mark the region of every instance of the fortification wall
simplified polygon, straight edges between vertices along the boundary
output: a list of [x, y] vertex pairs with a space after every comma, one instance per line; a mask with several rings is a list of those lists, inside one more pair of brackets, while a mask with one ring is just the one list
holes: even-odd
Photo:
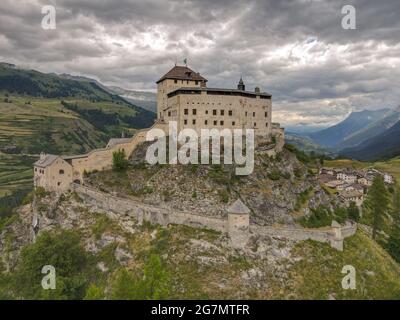
[[131, 140], [125, 143], [120, 143], [107, 148], [96, 149], [86, 154], [79, 156], [71, 157], [71, 163], [73, 168], [74, 176], [74, 181], [77, 180], [83, 181], [83, 175], [84, 171], [89, 172], [96, 170], [100, 171], [110, 169], [112, 168], [112, 158], [113, 152], [124, 149], [128, 157], [129, 157], [138, 145], [146, 141], [146, 136], [147, 132], [154, 128], [163, 129], [166, 133], [168, 129], [165, 123], [156, 122], [151, 128], [144, 129], [136, 132], [136, 133], [131, 139]]
[[75, 192], [84, 197], [89, 201], [91, 201], [97, 206], [116, 213], [121, 213], [130, 215], [140, 223], [147, 221], [154, 224], [159, 224], [165, 226], [169, 224], [180, 224], [195, 227], [211, 229], [220, 232], [227, 232], [227, 220], [223, 219], [205, 216], [191, 213], [175, 211], [142, 203], [134, 200], [121, 198], [106, 194], [91, 188], [84, 186], [73, 184], [72, 188]]
[[[299, 227], [281, 226], [267, 226], [249, 225], [248, 217], [239, 216], [235, 214], [228, 214], [227, 219], [210, 217], [193, 213], [182, 212], [145, 204], [141, 202], [129, 199], [118, 197], [98, 191], [98, 190], [77, 184], [73, 184], [72, 189], [79, 195], [100, 208], [120, 214], [126, 214], [130, 216], [140, 224], [144, 221], [165, 226], [172, 224], [184, 225], [192, 227], [209, 229], [229, 234], [233, 247], [241, 247], [245, 245], [250, 235], [264, 235], [302, 241], [310, 239], [315, 241], [328, 243], [334, 248], [341, 251], [343, 250], [343, 240], [348, 237], [355, 234], [357, 228], [357, 224], [346, 224], [345, 226], [333, 225], [334, 226], [318, 229], [308, 229]], [[235, 225], [240, 225], [236, 229]]]

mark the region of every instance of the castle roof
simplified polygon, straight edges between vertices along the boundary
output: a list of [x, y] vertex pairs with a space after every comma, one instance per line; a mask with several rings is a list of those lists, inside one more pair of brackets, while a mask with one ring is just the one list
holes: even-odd
[[52, 164], [59, 156], [56, 155], [46, 154], [34, 163], [34, 166], [40, 167], [44, 168]]
[[124, 143], [127, 143], [131, 141], [131, 138], [111, 138], [108, 143], [106, 147], [106, 148], [110, 148], [116, 145]]
[[228, 212], [230, 213], [239, 214], [246, 214], [250, 213], [250, 211], [248, 207], [244, 204], [243, 203], [240, 199], [238, 199], [228, 208]]
[[157, 83], [158, 83], [166, 79], [189, 80], [202, 81], [207, 82], [207, 80], [198, 73], [195, 72], [186, 66], [174, 66], [173, 68], [157, 81]]
[[235, 89], [210, 88], [206, 87], [200, 88], [202, 87], [182, 87], [168, 93], [167, 96], [172, 97], [178, 94], [200, 94], [203, 90], [209, 94], [220, 95], [241, 96], [255, 98], [259, 96], [263, 98], [269, 99], [273, 96], [266, 92], [258, 93], [260, 92], [247, 91]]

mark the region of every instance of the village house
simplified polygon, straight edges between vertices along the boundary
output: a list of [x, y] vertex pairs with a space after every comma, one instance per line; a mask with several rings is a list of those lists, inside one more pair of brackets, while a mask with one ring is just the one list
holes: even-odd
[[354, 183], [357, 181], [357, 175], [353, 173], [345, 172], [339, 172], [336, 176], [337, 179], [340, 180], [344, 181], [349, 184]]
[[339, 193], [339, 199], [344, 202], [345, 206], [349, 206], [351, 202], [353, 202], [359, 207], [361, 207], [363, 203], [364, 199], [364, 194], [358, 191], [353, 190], [351, 191], [343, 191]]

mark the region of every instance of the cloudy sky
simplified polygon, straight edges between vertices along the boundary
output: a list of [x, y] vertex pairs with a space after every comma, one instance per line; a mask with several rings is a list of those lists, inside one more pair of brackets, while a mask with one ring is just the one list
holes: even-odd
[[[208, 86], [233, 88], [242, 74], [248, 90], [258, 86], [273, 95], [274, 109], [274, 120], [289, 125], [307, 124], [314, 126], [324, 126], [340, 121], [351, 111], [365, 109], [393, 108], [400, 104], [400, 0], [296, 0], [228, 0], [148, 0], [2, 0], [0, 4], [0, 60], [47, 72], [67, 73], [93, 77], [108, 85], [116, 85], [129, 89], [155, 91], [155, 81], [175, 64], [187, 57], [189, 67], [199, 72], [209, 80]], [[43, 15], [41, 11], [44, 5], [53, 5], [56, 9], [56, 30], [44, 30], [41, 26]], [[356, 30], [342, 29], [342, 7], [347, 4], [353, 5], [356, 10]]]

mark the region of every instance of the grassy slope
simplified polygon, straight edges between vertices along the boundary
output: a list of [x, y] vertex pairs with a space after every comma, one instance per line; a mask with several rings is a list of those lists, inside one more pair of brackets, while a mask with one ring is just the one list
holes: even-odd
[[[393, 261], [389, 255], [378, 245], [362, 232], [358, 231], [356, 235], [345, 240], [345, 250], [341, 252], [332, 249], [327, 245], [311, 241], [299, 243], [295, 248], [295, 253], [303, 258], [290, 270], [291, 278], [295, 279], [295, 284], [286, 292], [291, 294], [293, 298], [316, 299], [327, 299], [329, 294], [333, 294], [338, 299], [400, 299], [400, 265]], [[343, 290], [341, 284], [342, 279], [346, 275], [341, 273], [342, 268], [346, 265], [352, 265], [356, 270], [356, 290]]]

